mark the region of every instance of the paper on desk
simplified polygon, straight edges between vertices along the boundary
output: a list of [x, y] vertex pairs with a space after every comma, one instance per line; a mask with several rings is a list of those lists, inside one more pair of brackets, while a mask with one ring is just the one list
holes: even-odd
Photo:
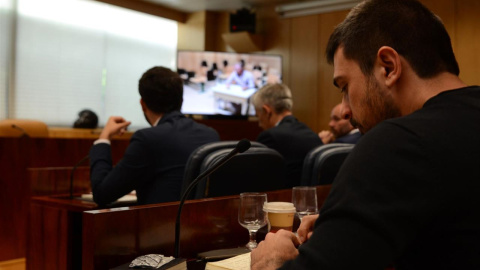
[[215, 262], [207, 262], [205, 270], [250, 270], [250, 266], [251, 262], [250, 252], [248, 253], [242, 254], [231, 258]]
[[[136, 202], [137, 200], [137, 196], [134, 194], [128, 194], [122, 197], [117, 200], [119, 202]], [[83, 199], [92, 200], [93, 202], [93, 194], [82, 194], [81, 197]]]

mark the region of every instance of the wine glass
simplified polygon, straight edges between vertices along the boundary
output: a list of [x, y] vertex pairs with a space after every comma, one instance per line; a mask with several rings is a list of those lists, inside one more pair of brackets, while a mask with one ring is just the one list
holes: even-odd
[[317, 199], [317, 192], [316, 187], [299, 186], [292, 188], [292, 201], [295, 206], [297, 215], [301, 221], [303, 217], [309, 215], [318, 214]]
[[250, 239], [246, 246], [250, 251], [257, 247], [256, 234], [259, 229], [267, 224], [267, 216], [265, 212], [264, 214], [263, 207], [264, 203], [267, 202], [267, 194], [263, 193], [240, 193], [240, 203], [238, 215], [238, 220], [241, 226], [249, 230]]

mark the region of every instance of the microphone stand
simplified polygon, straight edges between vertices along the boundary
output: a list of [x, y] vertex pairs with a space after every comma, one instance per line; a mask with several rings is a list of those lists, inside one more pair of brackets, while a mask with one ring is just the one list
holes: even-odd
[[74, 173], [78, 166], [83, 163], [83, 162], [89, 158], [89, 155], [84, 156], [79, 162], [76, 163], [71, 172], [70, 181], [70, 199], [73, 199], [73, 187], [74, 177]]
[[213, 173], [237, 154], [246, 151], [251, 146], [250, 142], [246, 139], [242, 139], [233, 150], [218, 162], [212, 167], [202, 173], [195, 179], [191, 182], [182, 196], [179, 204], [179, 208], [177, 214], [175, 226], [175, 246], [174, 257], [177, 258], [179, 257], [180, 235], [180, 222], [181, 214], [183, 207], [185, 201], [188, 196], [192, 190], [198, 183], [198, 182], [207, 177]]
[[14, 129], [16, 129], [20, 131], [21, 132], [22, 132], [21, 136], [19, 137], [25, 137], [29, 138], [30, 137], [29, 135], [24, 129], [17, 125], [13, 124], [10, 126]]

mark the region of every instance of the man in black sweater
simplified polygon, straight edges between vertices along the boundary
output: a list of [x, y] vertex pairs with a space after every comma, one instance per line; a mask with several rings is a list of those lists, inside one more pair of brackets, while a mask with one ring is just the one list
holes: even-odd
[[408, 269], [480, 269], [480, 195], [480, 139], [480, 86], [468, 87], [458, 78], [459, 70], [451, 45], [450, 39], [440, 19], [416, 0], [366, 0], [353, 9], [343, 23], [336, 27], [327, 45], [327, 58], [334, 66], [334, 84], [343, 91], [344, 114], [364, 135], [347, 158], [335, 180], [330, 193], [318, 217], [305, 218], [298, 231], [298, 239], [292, 232], [282, 231], [267, 236], [252, 253], [252, 269], [382, 269], [393, 264], [397, 270]]
[[301, 171], [304, 159], [307, 153], [314, 148], [322, 144], [321, 139], [307, 126], [303, 123], [299, 121], [293, 116], [291, 111], [293, 106], [292, 95], [290, 90], [285, 84], [268, 84], [257, 91], [254, 96], [252, 102], [255, 107], [256, 113], [258, 117], [260, 127], [265, 130], [258, 136], [257, 141], [264, 144], [268, 147], [276, 150], [284, 157], [286, 165], [287, 180], [286, 187], [291, 187], [300, 185]]

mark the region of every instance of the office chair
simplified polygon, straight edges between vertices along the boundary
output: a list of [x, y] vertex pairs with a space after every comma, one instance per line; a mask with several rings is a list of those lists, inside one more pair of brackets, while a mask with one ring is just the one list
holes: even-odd
[[305, 157], [302, 169], [301, 181], [301, 185], [304, 186], [310, 186], [313, 181], [312, 180], [312, 176], [314, 169], [315, 161], [318, 156], [327, 150], [334, 148], [348, 146], [351, 144], [339, 143], [329, 143], [331, 144], [327, 144], [321, 145], [311, 150]]
[[[204, 159], [210, 154], [218, 150], [225, 149], [233, 149], [237, 145], [238, 141], [219, 141], [205, 144], [199, 147], [192, 152], [188, 159], [185, 167], [185, 171], [182, 185], [182, 189], [181, 194], [185, 192], [189, 185], [195, 178], [199, 176], [202, 171], [201, 166]], [[266, 148], [266, 146], [258, 142], [251, 141], [251, 148]], [[189, 199], [193, 198], [195, 193], [195, 187], [188, 198]]]
[[[231, 159], [207, 178], [199, 182], [194, 197], [195, 199], [220, 196], [235, 195], [244, 192], [261, 192], [282, 189], [286, 188], [285, 165], [283, 156], [273, 149], [269, 148], [253, 147], [243, 153], [238, 154]], [[201, 171], [207, 170], [213, 166], [221, 159], [227, 155], [232, 149], [222, 149], [213, 152], [204, 158], [201, 167]]]
[[48, 137], [49, 135], [48, 126], [43, 122], [35, 120], [10, 119], [5, 119], [0, 121], [0, 137], [23, 137], [21, 136], [30, 137]]
[[316, 158], [313, 171], [311, 181], [312, 179], [311, 185], [327, 185], [332, 183], [344, 161], [355, 145], [347, 145], [347, 146], [332, 148], [327, 150], [322, 153]]

